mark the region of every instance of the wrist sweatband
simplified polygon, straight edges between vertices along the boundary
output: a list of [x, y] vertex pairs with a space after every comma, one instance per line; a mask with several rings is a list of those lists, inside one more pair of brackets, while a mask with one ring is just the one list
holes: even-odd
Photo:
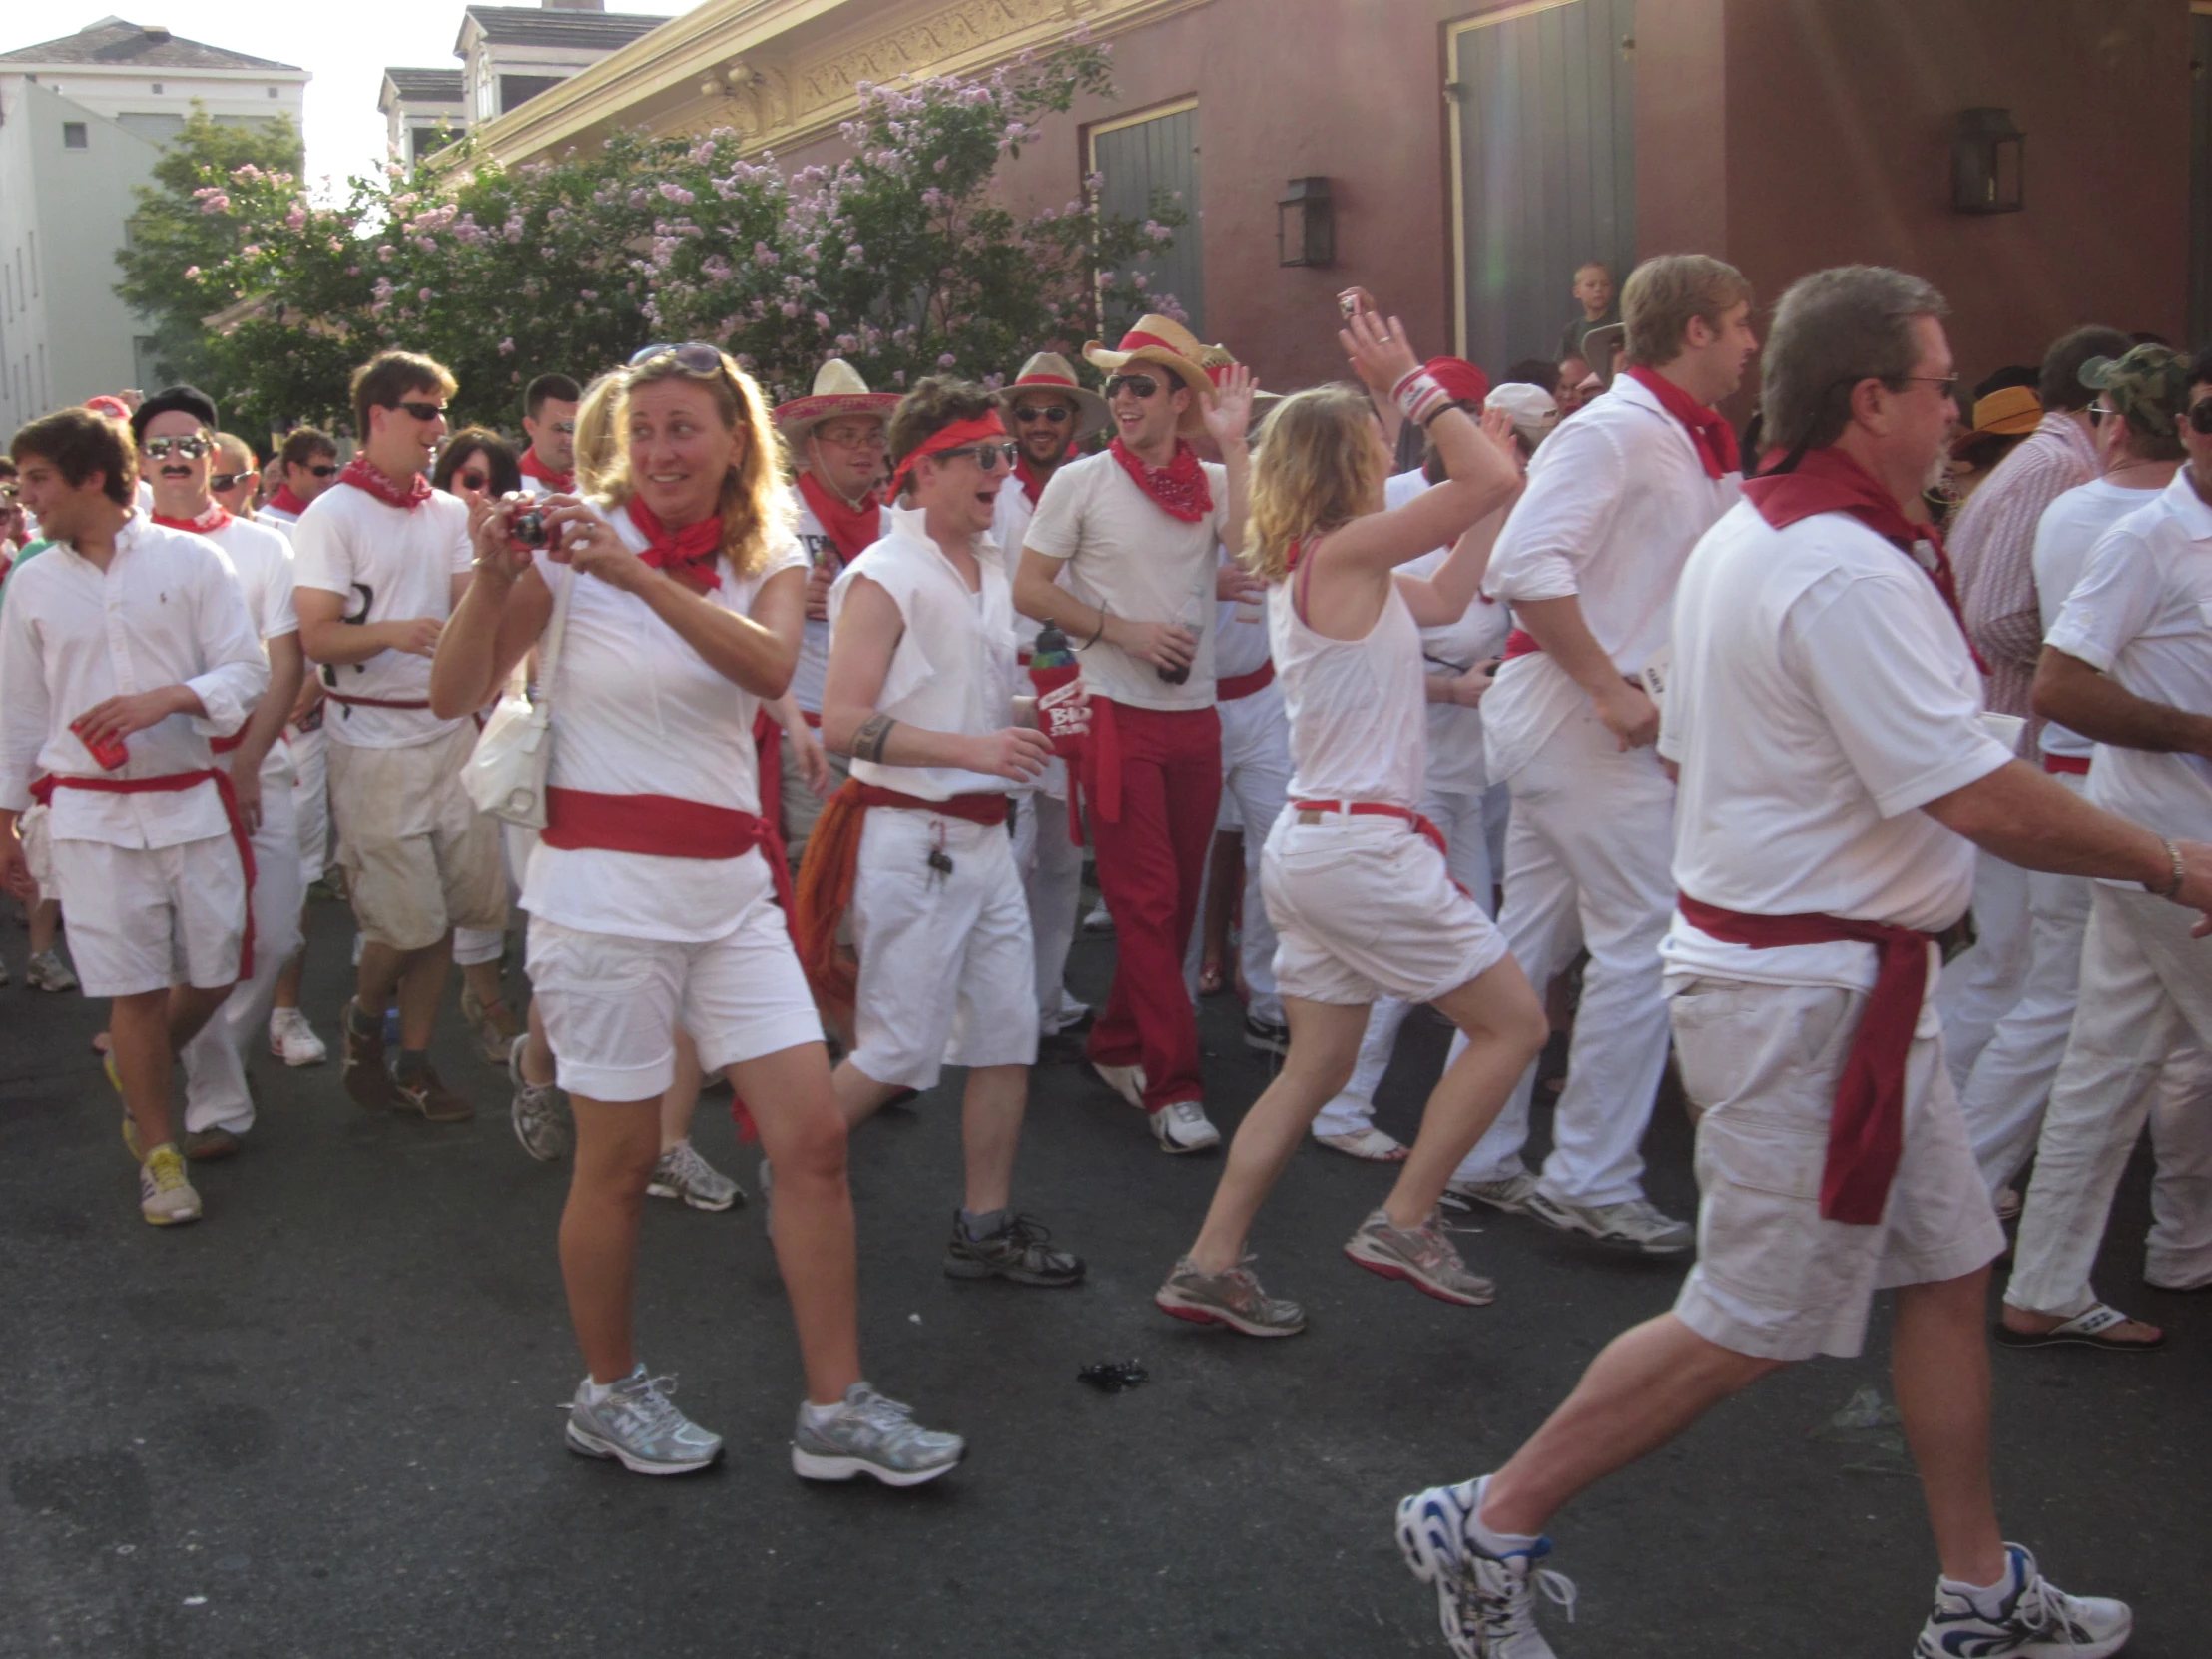
[[1392, 389], [1393, 402], [1406, 419], [1423, 426], [1452, 405], [1452, 398], [1425, 368], [1417, 367], [1398, 380]]

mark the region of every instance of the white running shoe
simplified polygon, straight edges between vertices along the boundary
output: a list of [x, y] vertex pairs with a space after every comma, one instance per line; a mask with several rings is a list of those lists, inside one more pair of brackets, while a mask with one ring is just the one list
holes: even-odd
[[79, 980], [56, 946], [29, 956], [25, 980], [32, 988], [47, 992], [67, 992], [79, 989]]
[[1115, 924], [1104, 900], [1102, 898], [1085, 917], [1082, 923], [1083, 931], [1096, 934], [1113, 932]]
[[327, 1058], [327, 1049], [323, 1040], [313, 1031], [302, 1010], [295, 1007], [273, 1009], [270, 1021], [270, 1043], [273, 1054], [289, 1067], [299, 1067], [323, 1063]]
[[1120, 1066], [1108, 1065], [1093, 1061], [1092, 1068], [1099, 1078], [1130, 1105], [1144, 1111], [1143, 1092], [1147, 1082], [1142, 1065]]
[[1498, 1557], [1487, 1554], [1470, 1540], [1467, 1527], [1480, 1501], [1481, 1480], [1427, 1489], [1402, 1499], [1396, 1510], [1396, 1536], [1402, 1555], [1417, 1580], [1434, 1588], [1441, 1631], [1456, 1659], [1557, 1659], [1535, 1622], [1538, 1594], [1565, 1609], [1571, 1623], [1576, 1593], [1573, 1583], [1558, 1572], [1533, 1565], [1551, 1546], [1541, 1539], [1533, 1550]]
[[2069, 1596], [2041, 1576], [2031, 1553], [2021, 1545], [2006, 1544], [2008, 1592], [1994, 1617], [1984, 1613], [1969, 1597], [1944, 1588], [1939, 1579], [1935, 1606], [1914, 1648], [1915, 1659], [2105, 1659], [2126, 1645], [2132, 1630], [2132, 1610], [2118, 1600]]
[[1195, 1152], [1217, 1147], [1221, 1140], [1220, 1132], [1205, 1115], [1201, 1103], [1195, 1100], [1173, 1102], [1150, 1115], [1151, 1128], [1163, 1150], [1175, 1154]]
[[1630, 1249], [1647, 1256], [1676, 1256], [1694, 1249], [1697, 1234], [1691, 1224], [1668, 1216], [1647, 1199], [1640, 1197], [1609, 1205], [1582, 1205], [1556, 1196], [1539, 1182], [1528, 1191], [1522, 1203], [1526, 1213], [1561, 1231], [1580, 1233], [1605, 1244]]
[[707, 1162], [687, 1137], [661, 1156], [649, 1180], [647, 1196], [682, 1200], [689, 1207], [706, 1211], [723, 1212], [745, 1198], [739, 1185]]

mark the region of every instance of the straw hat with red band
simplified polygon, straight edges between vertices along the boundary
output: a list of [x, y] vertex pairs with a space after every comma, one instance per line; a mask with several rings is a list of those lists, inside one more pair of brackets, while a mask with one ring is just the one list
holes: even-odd
[[[1217, 389], [1228, 368], [1238, 365], [1239, 361], [1227, 347], [1219, 344], [1204, 347], [1200, 359], [1212, 385]], [[1252, 394], [1254, 405], [1281, 400], [1284, 394], [1255, 388]]]
[[900, 400], [899, 394], [871, 392], [857, 370], [841, 358], [830, 358], [817, 371], [811, 394], [777, 406], [772, 417], [776, 430], [790, 443], [800, 445], [823, 422], [841, 415], [863, 415], [886, 420]]
[[1152, 365], [1171, 371], [1194, 395], [1179, 425], [1187, 432], [1202, 428], [1204, 407], [1213, 400], [1213, 382], [1202, 363], [1207, 348], [1184, 326], [1156, 313], [1142, 316], [1113, 350], [1094, 340], [1084, 347], [1085, 360], [1111, 376], [1128, 372], [1137, 365]]
[[1106, 427], [1110, 416], [1105, 398], [1078, 383], [1073, 368], [1064, 357], [1052, 352], [1039, 352], [1030, 357], [1015, 380], [998, 394], [1010, 418], [1023, 391], [1047, 391], [1067, 399], [1075, 408], [1075, 441], [1080, 442]]
[[892, 474], [886, 494], [888, 499], [896, 500], [902, 492], [916, 462], [922, 458], [967, 445], [994, 441], [1005, 442], [1008, 435], [996, 409], [974, 419], [954, 422], [936, 431], [898, 462]]

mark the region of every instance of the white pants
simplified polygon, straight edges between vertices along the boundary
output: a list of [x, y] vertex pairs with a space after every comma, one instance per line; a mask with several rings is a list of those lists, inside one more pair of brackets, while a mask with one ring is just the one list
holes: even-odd
[[264, 774], [261, 823], [252, 839], [257, 870], [251, 898], [255, 935], [254, 976], [241, 981], [179, 1056], [185, 1072], [186, 1128], [193, 1131], [220, 1128], [243, 1134], [255, 1123], [255, 1108], [247, 1083], [245, 1060], [252, 1045], [265, 1041], [277, 976], [303, 945], [300, 922], [304, 885], [289, 769], [277, 777]]
[[[1323, 1107], [1312, 1128], [1315, 1135], [1357, 1134], [1373, 1126], [1374, 1097], [1388, 1066], [1402, 1022], [1411, 1004], [1392, 996], [1378, 1001], [1372, 1007], [1354, 1073], [1346, 1088]], [[1437, 826], [1446, 838], [1448, 871], [1486, 913], [1494, 916], [1494, 884], [1487, 831], [1487, 790], [1470, 794], [1425, 797], [1419, 810]]]
[[326, 735], [320, 727], [308, 733], [286, 726], [284, 739], [294, 775], [291, 791], [298, 845], [297, 854], [303, 886], [323, 878], [330, 860], [330, 818], [327, 775]]
[[[1275, 1025], [1285, 1018], [1274, 966], [1277, 938], [1261, 892], [1261, 857], [1276, 819], [1287, 800], [1292, 774], [1287, 717], [1279, 682], [1272, 682], [1257, 693], [1216, 705], [1221, 720], [1224, 816], [1234, 804], [1234, 825], [1244, 835], [1244, 883], [1239, 958], [1250, 995], [1249, 1015]], [[1184, 961], [1187, 987], [1195, 999], [1202, 960], [1207, 893], [1213, 863], [1209, 852], [1199, 902], [1200, 925], [1193, 928]]]
[[[2096, 885], [2081, 960], [2079, 1002], [2070, 1040], [2051, 1093], [2018, 1232], [2015, 1268], [2004, 1299], [2015, 1307], [2073, 1318], [2096, 1304], [2090, 1278], [2115, 1189], [2149, 1112], [2151, 1085], [2174, 1051], [2186, 1041], [2212, 1046], [2212, 945], [2189, 937], [2195, 915], [2150, 894]], [[2150, 1248], [2150, 1272], [2163, 1283], [2182, 1283], [2212, 1275], [2212, 1117], [2201, 1098], [2165, 1115], [2162, 1161], [2171, 1161], [2176, 1177], [2161, 1193]]]
[[[1499, 926], [1538, 995], [1584, 944], [1591, 952], [1570, 1052], [1569, 1074], [1554, 1116], [1554, 1146], [1543, 1168], [1543, 1182], [1558, 1198], [1593, 1207], [1640, 1197], [1643, 1162], [1639, 1151], [1669, 1050], [1669, 1030], [1659, 950], [1675, 902], [1671, 865], [1674, 789], [1651, 748], [1623, 752], [1594, 712], [1585, 708], [1568, 718], [1510, 782], [1512, 796]], [[1536, 1067], [1532, 1065], [1453, 1178], [1487, 1183], [1520, 1172]], [[1452, 1044], [1451, 1061], [1464, 1049], [1463, 1034]]]
[[2010, 1011], [2022, 994], [2031, 954], [2030, 877], [2026, 870], [1984, 851], [1977, 853], [1971, 908], [1977, 943], [1943, 968], [1935, 1003], [1943, 1020], [1945, 1055], [1954, 1082], [1962, 1092], [1968, 1076], [2001, 1019]]
[[1064, 768], [1062, 763], [1060, 795], [1053, 795], [1040, 788], [1016, 795], [1012, 854], [1023, 883], [1030, 916], [1034, 953], [1034, 978], [1040, 1035], [1056, 1032], [1066, 1023], [1065, 968], [1078, 920], [1084, 849], [1070, 839]]

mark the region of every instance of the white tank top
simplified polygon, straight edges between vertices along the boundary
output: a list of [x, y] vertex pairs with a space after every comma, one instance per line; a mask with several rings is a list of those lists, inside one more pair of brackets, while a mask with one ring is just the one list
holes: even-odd
[[1325, 638], [1300, 620], [1293, 606], [1296, 573], [1272, 587], [1268, 597], [1269, 638], [1289, 718], [1294, 771], [1291, 798], [1378, 802], [1414, 810], [1420, 801], [1425, 764], [1425, 692], [1420, 634], [1394, 580], [1380, 618], [1364, 638], [1348, 642]]

